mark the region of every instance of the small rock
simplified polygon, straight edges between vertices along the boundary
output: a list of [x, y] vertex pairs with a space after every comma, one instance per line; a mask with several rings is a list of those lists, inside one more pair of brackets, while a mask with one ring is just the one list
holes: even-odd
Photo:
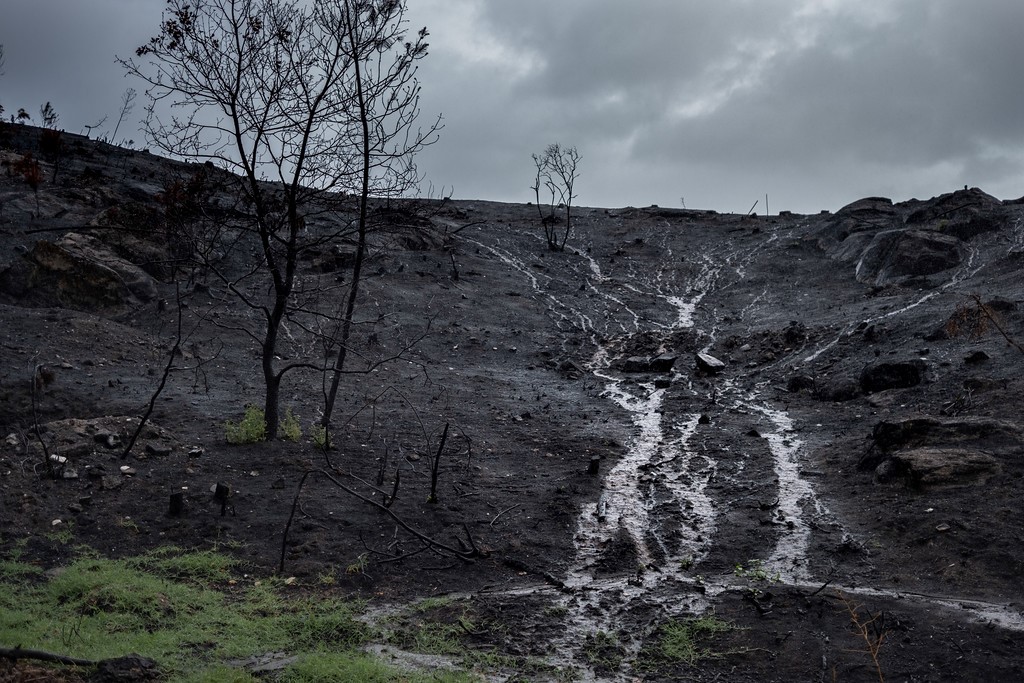
[[991, 356], [983, 350], [977, 350], [965, 357], [963, 361], [967, 364], [978, 364], [990, 360]]
[[705, 425], [712, 423], [710, 417], [706, 414], [701, 414], [698, 420], [698, 424]]
[[99, 431], [94, 436], [94, 440], [104, 446], [111, 449], [116, 448], [121, 445], [121, 440], [118, 434], [105, 431]]
[[124, 481], [123, 477], [112, 475], [102, 476], [100, 485], [102, 490], [117, 490], [123, 485]]
[[795, 375], [790, 377], [787, 383], [787, 391], [790, 393], [797, 393], [803, 390], [815, 390], [815, 382], [814, 378], [806, 375]]
[[67, 506], [69, 511], [76, 514], [83, 512], [84, 509], [82, 505], [78, 503], [72, 503]]
[[677, 359], [677, 356], [670, 354], [661, 354], [650, 361], [649, 364], [650, 371], [654, 372], [663, 373], [671, 371]]
[[623, 362], [622, 371], [628, 373], [641, 373], [651, 371], [651, 362], [649, 358], [640, 356], [633, 356], [628, 358]]
[[79, 475], [76, 469], [68, 467], [63, 469], [61, 473], [61, 477], [66, 480], [74, 480], [79, 478]]
[[5, 445], [12, 447], [16, 447], [20, 445], [20, 440], [15, 433], [11, 433], [6, 437], [5, 441]]
[[189, 448], [187, 452], [187, 457], [198, 457], [204, 454], [204, 449], [200, 446], [194, 446]]
[[941, 533], [949, 531], [951, 528], [949, 524], [943, 523], [936, 526], [936, 531]]
[[159, 443], [148, 442], [145, 446], [146, 453], [156, 456], [165, 456], [170, 455], [173, 449], [170, 445]]
[[726, 368], [726, 363], [708, 354], [698, 352], [696, 355], [696, 365], [698, 370], [706, 374], [717, 374]]
[[135, 475], [138, 472], [133, 468], [129, 466], [125, 465], [120, 467], [120, 471], [122, 475], [129, 476]]

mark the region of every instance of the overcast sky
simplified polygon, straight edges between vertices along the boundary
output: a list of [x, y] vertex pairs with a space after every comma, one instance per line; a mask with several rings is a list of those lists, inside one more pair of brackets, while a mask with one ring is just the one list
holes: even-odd
[[[524, 202], [532, 199], [532, 154], [551, 142], [577, 146], [582, 156], [578, 204], [603, 207], [661, 205], [745, 213], [756, 200], [762, 213], [767, 193], [771, 212], [834, 210], [860, 197], [925, 198], [971, 185], [1004, 199], [1024, 196], [1024, 0], [530, 0], [408, 0], [410, 28], [429, 27], [430, 54], [420, 67], [424, 119], [443, 113], [446, 125], [439, 142], [420, 156], [420, 166], [436, 188], [454, 186], [456, 198]], [[125, 88], [142, 85], [125, 78], [113, 55], [129, 55], [157, 29], [163, 0], [0, 0], [0, 44], [5, 45], [6, 65], [0, 80], [0, 103], [10, 112], [24, 106], [38, 122], [38, 107], [49, 100], [60, 115], [60, 126], [74, 133], [108, 115], [101, 132], [111, 133]], [[136, 121], [122, 125], [117, 137], [143, 142]]]

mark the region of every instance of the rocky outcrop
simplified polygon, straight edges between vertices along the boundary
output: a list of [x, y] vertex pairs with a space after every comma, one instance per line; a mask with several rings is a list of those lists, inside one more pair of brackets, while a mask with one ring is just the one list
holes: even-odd
[[961, 240], [954, 236], [928, 230], [891, 230], [876, 233], [864, 248], [856, 265], [855, 274], [858, 281], [880, 286], [935, 274], [959, 266], [967, 252]]
[[93, 311], [153, 300], [158, 294], [152, 277], [139, 267], [115, 254], [109, 247], [95, 237], [77, 233], [69, 233], [56, 241], [39, 241], [33, 248], [0, 272], [0, 291], [25, 304], [47, 306], [62, 306], [79, 310]]
[[928, 417], [916, 417], [907, 419], [880, 421], [874, 428], [872, 435], [873, 444], [858, 466], [863, 470], [873, 470], [880, 482], [902, 479], [916, 486], [946, 485], [962, 485], [982, 483], [1001, 469], [1001, 460], [1007, 457], [1019, 457], [1024, 451], [1024, 433], [1018, 425], [1006, 421], [976, 418], [944, 419]]

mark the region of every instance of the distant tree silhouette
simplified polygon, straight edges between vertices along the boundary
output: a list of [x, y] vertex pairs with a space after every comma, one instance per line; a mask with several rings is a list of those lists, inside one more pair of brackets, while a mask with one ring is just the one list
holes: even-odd
[[[535, 183], [531, 187], [535, 193], [540, 211], [540, 198], [539, 191], [542, 183], [551, 194], [550, 212], [546, 215], [541, 211], [541, 217], [547, 243], [550, 250], [564, 251], [571, 229], [572, 203], [577, 196], [574, 192], [575, 181], [579, 176], [579, 163], [582, 158], [575, 147], [563, 148], [558, 142], [547, 146], [541, 155], [533, 154], [536, 170]], [[556, 204], [565, 207], [566, 214], [564, 230], [559, 238], [555, 214]]]

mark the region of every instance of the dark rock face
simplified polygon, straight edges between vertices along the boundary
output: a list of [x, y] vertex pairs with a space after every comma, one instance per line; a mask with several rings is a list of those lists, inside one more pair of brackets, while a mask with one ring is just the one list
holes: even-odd
[[966, 252], [964, 245], [957, 237], [927, 230], [893, 230], [876, 233], [862, 253], [856, 267], [856, 276], [859, 281], [881, 286], [909, 278], [931, 275], [958, 266], [964, 259]]
[[901, 478], [917, 486], [945, 485], [961, 485], [982, 483], [1001, 469], [1000, 456], [1009, 456], [1019, 453], [1022, 445], [1022, 430], [1016, 425], [1004, 421], [978, 418], [944, 419], [919, 417], [900, 420], [879, 422], [875, 427], [872, 436], [875, 445], [861, 460], [859, 467], [863, 470], [874, 469], [877, 481], [886, 482]]
[[932, 444], [940, 444], [947, 445], [984, 441], [988, 449], [1003, 449], [1017, 447], [1021, 444], [1022, 434], [1021, 430], [1017, 425], [1004, 421], [974, 418], [944, 419], [925, 417], [916, 417], [894, 421], [881, 421], [875, 427], [871, 436], [877, 448], [886, 453], [902, 449], [921, 447]]
[[941, 223], [935, 227], [944, 231], [949, 230], [951, 234], [961, 231], [957, 236], [966, 239], [991, 230], [998, 230], [1003, 222], [996, 217], [1004, 203], [975, 187], [942, 195], [929, 201], [923, 206], [912, 211], [905, 217], [908, 225]]
[[913, 484], [921, 486], [981, 483], [1000, 468], [997, 459], [990, 454], [969, 449], [951, 448], [922, 448], [901, 451], [890, 460], [896, 470], [903, 473]]
[[28, 303], [39, 305], [61, 305], [81, 310], [94, 310], [150, 301], [156, 297], [156, 288], [152, 277], [139, 267], [118, 256], [97, 238], [76, 233], [69, 233], [55, 242], [39, 241], [32, 250], [0, 273], [0, 291]]
[[854, 377], [838, 377], [826, 382], [815, 382], [814, 395], [818, 400], [832, 402], [843, 402], [851, 400], [861, 395], [861, 386], [859, 381]]
[[870, 234], [880, 229], [892, 229], [898, 227], [902, 221], [891, 199], [880, 197], [868, 197], [851, 203], [837, 211], [833, 218], [825, 227], [818, 231], [815, 237], [819, 248], [830, 252], [849, 238], [863, 232]]
[[860, 387], [866, 393], [872, 393], [899, 388], [906, 388], [918, 385], [922, 381], [926, 368], [925, 362], [915, 358], [914, 360], [899, 362], [884, 362], [871, 365], [864, 369], [860, 377]]

